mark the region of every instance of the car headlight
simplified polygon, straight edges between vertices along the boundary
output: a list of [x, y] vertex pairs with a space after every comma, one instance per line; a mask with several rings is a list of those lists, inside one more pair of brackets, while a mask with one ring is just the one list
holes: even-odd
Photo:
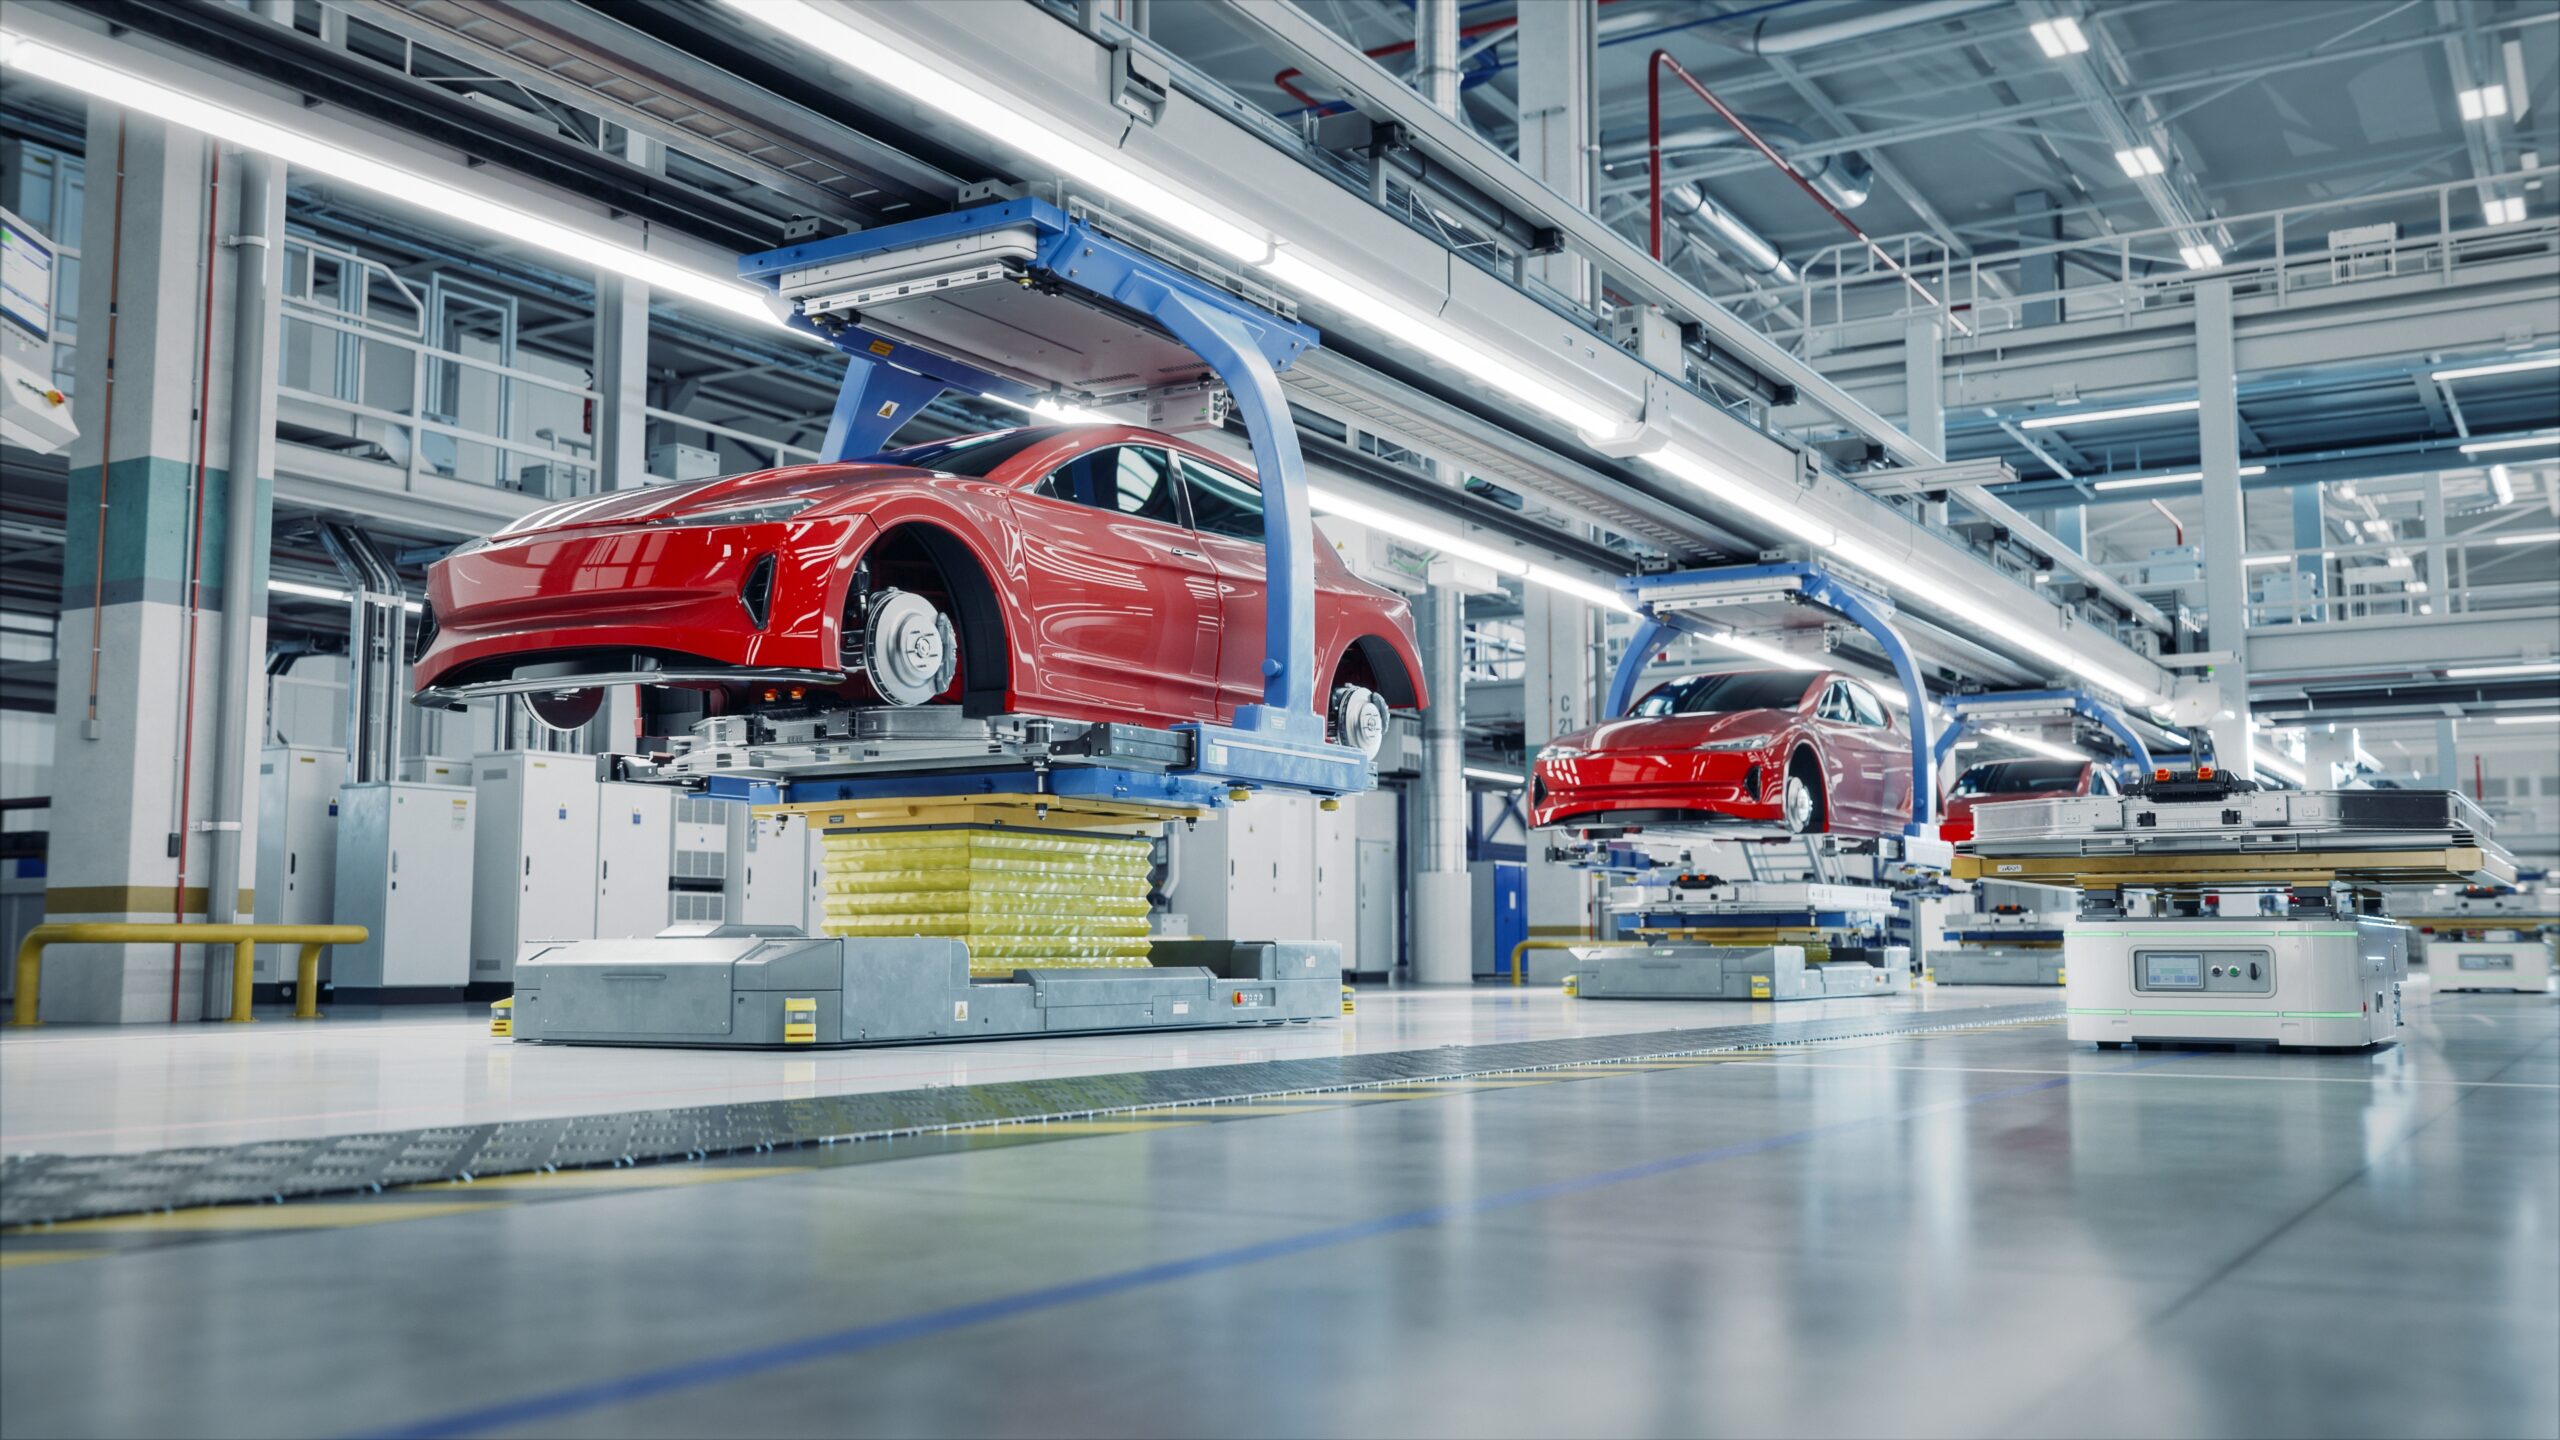
[[1763, 748], [1777, 738], [1774, 734], [1762, 733], [1743, 736], [1722, 738], [1704, 742], [1693, 748], [1704, 751], [1743, 751]]
[[727, 509], [686, 513], [665, 517], [656, 522], [661, 525], [682, 526], [707, 525], [734, 525], [770, 523], [789, 519], [817, 503], [816, 497], [799, 497], [792, 499]]
[[1582, 757], [1589, 752], [1578, 747], [1563, 745], [1550, 745], [1539, 752], [1536, 759], [1541, 762], [1551, 760], [1568, 760]]

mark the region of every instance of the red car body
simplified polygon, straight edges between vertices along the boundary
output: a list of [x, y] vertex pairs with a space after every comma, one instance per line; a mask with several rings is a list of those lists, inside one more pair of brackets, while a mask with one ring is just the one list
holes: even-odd
[[[619, 683], [672, 684], [720, 692], [719, 709], [792, 694], [878, 704], [849, 648], [861, 626], [860, 597], [892, 587], [929, 597], [953, 623], [958, 671], [939, 698], [984, 714], [1012, 712], [1147, 724], [1224, 720], [1263, 697], [1265, 579], [1258, 484], [1220, 456], [1172, 436], [1123, 426], [1062, 426], [1006, 431], [896, 450], [863, 462], [794, 466], [700, 482], [607, 492], [541, 511], [448, 555], [429, 571], [429, 642], [412, 671], [423, 701], [449, 704], [473, 694], [544, 691], [559, 696]], [[1407, 602], [1351, 574], [1328, 544], [1315, 544], [1317, 706], [1341, 683], [1359, 683], [1398, 708], [1425, 703]]]
[[[1617, 831], [1724, 825], [1860, 835], [1898, 834], [1907, 822], [1911, 798], [1911, 737], [1864, 682], [1831, 672], [1769, 671], [1711, 675], [1667, 682], [1641, 697], [1626, 716], [1559, 739], [1541, 751], [1532, 769], [1531, 822], [1534, 827]], [[1803, 793], [1790, 797], [1791, 778]]]
[[2093, 762], [2050, 759], [2013, 759], [1978, 763], [1965, 770], [1950, 791], [1944, 804], [1940, 830], [1941, 839], [1954, 843], [1970, 839], [1974, 832], [1974, 811], [1980, 806], [2026, 800], [2120, 793], [2106, 768]]

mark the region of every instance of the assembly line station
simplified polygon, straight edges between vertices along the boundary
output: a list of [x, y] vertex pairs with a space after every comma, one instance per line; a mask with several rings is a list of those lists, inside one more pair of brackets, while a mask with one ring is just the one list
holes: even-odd
[[0, 21], [0, 999], [0, 1434], [2560, 1435], [2560, 236], [2560, 13], [2545, 0], [257, 0], [12, 0]]

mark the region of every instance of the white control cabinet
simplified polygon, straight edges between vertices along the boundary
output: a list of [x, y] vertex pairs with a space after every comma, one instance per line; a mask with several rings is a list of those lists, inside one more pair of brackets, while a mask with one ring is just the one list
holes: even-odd
[[[339, 796], [346, 772], [346, 751], [333, 747], [279, 746], [263, 750], [260, 763], [258, 847], [254, 913], [260, 923], [306, 924], [331, 923], [334, 915]], [[261, 982], [289, 982], [295, 980], [299, 946], [268, 944], [257, 947], [256, 979]], [[321, 976], [330, 975], [331, 954], [322, 951]]]
[[741, 923], [795, 926], [815, 936], [824, 913], [817, 889], [811, 832], [804, 819], [790, 815], [756, 816], [747, 804], [715, 801], [726, 811], [729, 863], [724, 887], [728, 918]]
[[525, 943], [594, 938], [596, 917], [598, 786], [592, 757], [559, 752], [508, 751], [474, 757], [474, 790], [478, 798], [477, 837], [471, 863], [471, 981], [511, 983], [516, 962]]
[[654, 936], [669, 924], [672, 813], [677, 794], [665, 786], [623, 783], [596, 784], [596, 869], [592, 936], [596, 938], [638, 938]]
[[459, 990], [469, 982], [473, 913], [470, 897], [475, 844], [475, 793], [466, 788], [394, 783], [347, 785], [340, 790], [333, 910], [335, 922], [366, 926], [370, 937], [361, 945], [332, 947], [332, 980], [337, 991]]

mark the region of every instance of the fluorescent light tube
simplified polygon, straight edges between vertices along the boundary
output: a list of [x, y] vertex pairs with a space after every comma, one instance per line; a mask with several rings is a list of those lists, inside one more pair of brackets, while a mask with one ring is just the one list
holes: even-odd
[[1766, 643], [1733, 634], [1706, 637], [1710, 643], [1762, 661], [1784, 670], [1799, 671], [1813, 671], [1827, 668], [1823, 663], [1810, 660]]
[[2052, 743], [2041, 738], [1999, 727], [1982, 727], [1980, 734], [2049, 758], [2084, 761], [2093, 758], [2084, 751]]
[[2560, 431], [2532, 436], [2468, 442], [2459, 447], [2461, 454], [2478, 454], [2544, 447], [2560, 448]]
[[2030, 27], [2032, 38], [2046, 57], [2058, 59], [2071, 54], [2085, 53], [2089, 48], [2089, 42], [2075, 18], [2064, 16], [2034, 22]]
[[[2130, 477], [2094, 482], [2093, 489], [2100, 491], [2113, 491], [2146, 488], [2201, 481], [2204, 474], [2199, 470], [2147, 477]], [[2264, 465], [2242, 466], [2238, 472], [2243, 478], [2265, 474], [2268, 468]]]
[[1499, 785], [1517, 787], [1524, 783], [1522, 775], [1476, 766], [1462, 766], [1462, 773], [1466, 778]]
[[1628, 614], [1635, 613], [1635, 609], [1621, 593], [1607, 586], [1533, 562], [1527, 566], [1524, 578], [1528, 581], [1579, 599], [1602, 608]]
[[2430, 374], [2433, 380], [2442, 382], [2560, 368], [2560, 353], [2527, 359], [2434, 371]]
[[2461, 118], [2467, 121], [2477, 121], [2505, 115], [2509, 109], [2506, 88], [2498, 83], [2458, 92], [2457, 102]]
[[2505, 464], [2495, 464], [2488, 469], [2488, 479], [2494, 504], [2500, 507], [2511, 505], [2515, 500], [2511, 473]]
[[1832, 549], [1840, 539], [1838, 529], [1783, 502], [1774, 503], [1695, 456], [1676, 447], [1667, 447], [1642, 457], [1649, 465], [1704, 492], [1817, 548]]
[[2244, 560], [2244, 568], [2251, 568], [2275, 565], [2291, 564], [2297, 557], [2290, 554], [2250, 556]]
[[2525, 217], [2525, 201], [2519, 196], [2491, 198], [2483, 204], [2483, 215], [2486, 224], [2497, 225], [2520, 223]]
[[2495, 723], [2502, 726], [2551, 724], [2560, 723], [2560, 711], [2535, 714], [2493, 717]]
[[[342, 604], [351, 603], [352, 597], [347, 591], [270, 577], [266, 588], [271, 592]], [[409, 614], [421, 613], [424, 607], [421, 601], [404, 599], [404, 608]]]
[[2448, 679], [2493, 678], [2550, 674], [2560, 674], [2560, 662], [2530, 662], [2511, 664], [2448, 668], [2441, 673]]
[[276, 158], [290, 167], [358, 187], [430, 213], [641, 282], [655, 290], [767, 325], [780, 325], [758, 290], [732, 279], [684, 267], [637, 249], [389, 164], [18, 35], [0, 34], [0, 65]]
[[2207, 242], [2191, 246], [2181, 246], [2180, 251], [2183, 264], [2190, 270], [2205, 270], [2219, 267], [2223, 262], [2217, 248]]
[[2529, 532], [2507, 536], [2495, 537], [2494, 544], [2504, 546], [2534, 544], [2560, 541], [2560, 530]]
[[2066, 414], [2036, 416], [2018, 422], [2023, 429], [2044, 429], [2158, 415], [2197, 411], [2200, 407], [2200, 400], [2181, 401]]
[[1321, 513], [1332, 514], [1395, 537], [1491, 568], [1502, 574], [1525, 579], [1531, 567], [1523, 558], [1378, 508], [1322, 486], [1309, 485], [1311, 507]]
[[2162, 174], [2165, 170], [2162, 158], [2154, 147], [2146, 145], [2115, 152], [2115, 159], [2126, 175], [2131, 178]]

